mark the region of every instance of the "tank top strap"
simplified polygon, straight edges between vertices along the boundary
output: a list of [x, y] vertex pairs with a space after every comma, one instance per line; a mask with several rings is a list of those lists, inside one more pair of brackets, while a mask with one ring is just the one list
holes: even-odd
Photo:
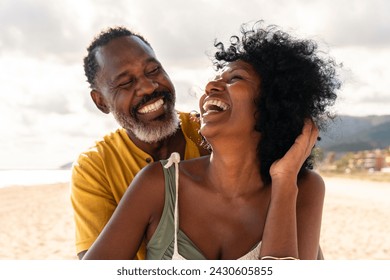
[[178, 165], [180, 161], [180, 156], [177, 152], [173, 152], [168, 160], [168, 162], [164, 165], [165, 169], [171, 167], [174, 163], [175, 167], [175, 199], [174, 220], [174, 249], [173, 256], [181, 256], [178, 252], [178, 239], [177, 235], [178, 235], [179, 223], [179, 219], [178, 198], [178, 193], [179, 173], [179, 167]]

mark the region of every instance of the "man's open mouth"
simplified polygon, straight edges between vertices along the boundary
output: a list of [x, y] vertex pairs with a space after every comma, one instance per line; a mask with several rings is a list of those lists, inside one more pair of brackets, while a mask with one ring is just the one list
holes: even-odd
[[150, 104], [148, 104], [140, 108], [137, 112], [141, 114], [145, 114], [153, 112], [158, 110], [164, 105], [164, 101], [163, 98], [161, 98], [156, 101]]

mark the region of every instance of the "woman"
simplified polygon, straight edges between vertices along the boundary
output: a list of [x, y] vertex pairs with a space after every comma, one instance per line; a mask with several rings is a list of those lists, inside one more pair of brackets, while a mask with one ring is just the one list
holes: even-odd
[[173, 154], [168, 161], [152, 164], [139, 173], [128, 190], [107, 226], [87, 254], [85, 259], [132, 259], [143, 239], [147, 244], [147, 259], [317, 259], [325, 186], [320, 176], [311, 170], [311, 151], [319, 134], [316, 124], [322, 129], [327, 106], [333, 104], [339, 84], [335, 76], [335, 65], [333, 61], [319, 58], [316, 53], [317, 47], [314, 42], [295, 39], [273, 26], [263, 28], [260, 23], [250, 30], [242, 29], [242, 37], [232, 36], [230, 46], [226, 48], [223, 43], [216, 43], [215, 65], [219, 73], [206, 87], [205, 94], [200, 98], [201, 127], [200, 131], [212, 151], [211, 155], [178, 163], [177, 155]]

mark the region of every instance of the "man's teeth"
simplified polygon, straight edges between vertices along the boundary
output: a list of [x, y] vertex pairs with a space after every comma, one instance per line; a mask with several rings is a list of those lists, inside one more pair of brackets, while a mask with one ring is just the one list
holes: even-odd
[[206, 112], [219, 112], [227, 110], [229, 107], [227, 104], [222, 102], [223, 101], [217, 100], [209, 100], [204, 103], [203, 108]]
[[151, 104], [145, 106], [138, 110], [139, 113], [144, 114], [156, 111], [162, 107], [164, 103], [163, 99], [160, 99], [155, 102]]

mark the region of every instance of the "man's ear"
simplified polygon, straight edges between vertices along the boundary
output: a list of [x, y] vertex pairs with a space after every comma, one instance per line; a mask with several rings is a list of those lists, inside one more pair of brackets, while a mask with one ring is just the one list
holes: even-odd
[[91, 97], [93, 100], [97, 108], [101, 111], [106, 114], [110, 113], [110, 110], [108, 105], [107, 107], [106, 101], [102, 94], [102, 93], [98, 92], [100, 91], [93, 90], [90, 93]]

